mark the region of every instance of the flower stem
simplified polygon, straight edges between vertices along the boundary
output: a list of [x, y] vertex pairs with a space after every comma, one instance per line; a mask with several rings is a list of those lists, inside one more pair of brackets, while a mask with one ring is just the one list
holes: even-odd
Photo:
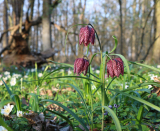
[[101, 77], [100, 75], [101, 79], [102, 84], [103, 83], [101, 87], [101, 93], [102, 107], [102, 124], [101, 131], [104, 131], [104, 108], [103, 108], [105, 105], [105, 63], [103, 61], [103, 53], [101, 45], [100, 40], [96, 31], [92, 25], [92, 24], [89, 23], [88, 25], [89, 25], [94, 29], [96, 36], [97, 37], [100, 49], [101, 59], [101, 68], [103, 68], [103, 70], [101, 70]]
[[[105, 105], [105, 86], [104, 79], [105, 71], [105, 67], [103, 72], [101, 72], [101, 82], [103, 83], [101, 87], [101, 92], [102, 106], [102, 125], [101, 130], [104, 131], [104, 110], [103, 106]], [[101, 51], [101, 66], [102, 66], [103, 60], [102, 56], [103, 54]], [[101, 67], [101, 68], [102, 68], [103, 67]]]
[[89, 23], [88, 25], [90, 25], [94, 30], [99, 44], [100, 50], [101, 52], [102, 50], [102, 49], [100, 41], [98, 35], [96, 31], [92, 25], [92, 24]]

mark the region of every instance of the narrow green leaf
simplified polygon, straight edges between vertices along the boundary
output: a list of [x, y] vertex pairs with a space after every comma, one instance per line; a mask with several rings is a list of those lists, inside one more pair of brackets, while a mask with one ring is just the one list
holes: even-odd
[[139, 102], [144, 104], [158, 111], [160, 111], [160, 107], [157, 106], [149, 102], [138, 97], [136, 97], [130, 94], [125, 93], [121, 91], [110, 89], [107, 90], [113, 91], [117, 93], [119, 93], [123, 95], [127, 96], [137, 101], [139, 101]]
[[134, 62], [128, 61], [133, 64], [142, 66], [156, 71], [160, 72], [160, 69], [154, 67], [144, 64], [136, 62]]
[[112, 49], [110, 53], [111, 53], [116, 49], [118, 44], [118, 40], [117, 40], [116, 36], [113, 35], [112, 37], [114, 38], [115, 42], [114, 48]]
[[141, 83], [135, 86], [130, 87], [126, 89], [122, 90], [122, 92], [131, 91], [138, 88], [145, 86], [152, 85], [156, 86], [160, 86], [160, 84], [155, 82], [144, 82], [146, 83]]
[[138, 112], [136, 124], [141, 124], [142, 119], [144, 110], [144, 106], [142, 105], [141, 105]]
[[10, 96], [12, 95], [12, 93], [8, 86], [7, 85], [3, 80], [2, 78], [2, 80]]
[[[85, 79], [98, 83], [102, 83], [100, 82], [92, 79], [86, 78], [88, 77], [75, 76], [61, 76], [59, 77], [47, 78], [44, 80], [49, 79], [60, 79], [73, 78], [78, 78]], [[32, 82], [37, 80], [29, 81], [25, 81], [24, 79], [24, 82]]]
[[102, 85], [103, 84], [98, 84], [98, 87], [95, 88], [97, 88], [95, 92], [93, 94], [94, 96], [95, 94], [99, 89]]
[[3, 100], [5, 101], [1, 101], [0, 104], [0, 108], [4, 107], [4, 105], [7, 105], [9, 103], [14, 103], [14, 101], [10, 100]]
[[21, 109], [21, 105], [20, 100], [18, 95], [14, 94], [13, 94], [10, 96], [13, 101], [14, 99], [14, 101], [16, 105], [16, 107], [18, 111], [23, 111]]
[[[146, 83], [142, 83], [135, 86], [130, 87], [121, 91], [122, 92], [133, 91], [135, 89], [145, 86], [152, 85], [159, 86], [159, 84], [155, 82], [144, 82]], [[114, 100], [118, 95], [120, 93], [116, 93], [110, 100], [109, 105], [112, 105], [114, 101]]]
[[82, 93], [80, 91], [75, 85], [68, 83], [64, 83], [62, 84], [66, 84], [71, 86], [77, 91], [80, 96], [83, 103], [85, 107], [86, 111], [89, 111], [87, 112], [91, 114], [87, 107], [87, 105], [84, 98], [83, 97]]
[[71, 110], [60, 103], [59, 103], [56, 101], [51, 100], [47, 99], [44, 99], [40, 101], [43, 102], [50, 102], [55, 104], [61, 107], [67, 111], [69, 113], [78, 121], [79, 121], [79, 122], [85, 129], [85, 130], [89, 131], [85, 124], [83, 120], [81, 119], [73, 112]]
[[32, 101], [31, 107], [32, 105], [32, 110], [36, 112], [39, 112], [39, 103], [38, 96], [34, 93], [28, 93], [26, 94], [25, 95], [25, 99], [27, 100], [28, 95], [29, 95], [33, 96], [30, 98], [33, 98], [29, 100]]
[[45, 81], [45, 78], [51, 74], [56, 72], [62, 69], [65, 69], [69, 67], [61, 67], [57, 69], [53, 71], [52, 71], [43, 77], [40, 82], [40, 86], [42, 83], [44, 79]]
[[54, 63], [65, 66], [72, 67], [73, 69], [74, 66], [70, 64], [63, 63], [59, 63], [51, 60], [47, 60], [49, 61], [53, 63]]
[[121, 126], [119, 120], [113, 110], [106, 106], [103, 106], [109, 113], [111, 116], [115, 124], [117, 131], [121, 131]]
[[94, 53], [92, 56], [89, 64], [91, 65], [93, 59], [97, 54], [101, 54], [99, 53]]
[[48, 111], [59, 116], [68, 122], [72, 128], [73, 130], [74, 128], [72, 122], [65, 116], [60, 113], [54, 111], [48, 110], [50, 109], [45, 109], [44, 114], [45, 116], [46, 112], [47, 111]]
[[13, 131], [4, 121], [1, 116], [0, 114], [0, 125], [4, 127], [9, 131]]

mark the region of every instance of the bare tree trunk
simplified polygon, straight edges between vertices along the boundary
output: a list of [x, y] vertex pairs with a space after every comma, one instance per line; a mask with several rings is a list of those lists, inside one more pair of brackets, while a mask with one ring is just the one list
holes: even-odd
[[132, 60], [135, 61], [136, 57], [136, 41], [135, 28], [135, 20], [136, 14], [135, 16], [136, 12], [136, 1], [134, 1], [133, 6], [133, 18], [132, 31], [132, 52], [131, 57], [132, 55]]
[[[38, 52], [38, 39], [39, 41], [38, 36], [38, 24], [36, 27], [36, 52]], [[40, 1], [38, 0], [38, 16], [39, 18], [39, 13]]]
[[32, 21], [33, 17], [33, 11], [35, 0], [30, 0], [31, 7], [30, 18]]
[[[158, 37], [160, 34], [160, 1], [159, 0], [155, 0], [156, 4], [155, 11], [155, 16], [156, 28], [156, 32], [155, 37]], [[160, 38], [156, 40], [154, 44], [153, 51], [153, 58], [156, 63], [160, 62]]]
[[[8, 16], [7, 9], [7, 5], [5, 4], [7, 4], [4, 0], [3, 13], [3, 22], [4, 28], [3, 26], [4, 30], [7, 30], [8, 28]], [[8, 32], [4, 35], [3, 40], [3, 48], [5, 48], [8, 44]]]
[[120, 52], [123, 56], [124, 55], [123, 50], [123, 32], [122, 19], [122, 0], [119, 0], [120, 12], [120, 36], [121, 34], [120, 39], [120, 46], [121, 44], [120, 48]]
[[51, 23], [50, 25], [51, 19], [51, 11], [50, 13], [51, 9], [50, 11], [51, 0], [43, 0], [43, 10], [42, 25], [42, 37], [43, 47], [43, 51], [44, 51], [51, 48]]

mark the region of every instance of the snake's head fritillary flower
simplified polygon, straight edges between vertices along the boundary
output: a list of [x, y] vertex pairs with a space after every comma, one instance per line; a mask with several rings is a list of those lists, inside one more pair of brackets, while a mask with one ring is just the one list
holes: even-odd
[[74, 74], [75, 72], [78, 76], [79, 75], [83, 72], [84, 75], [86, 75], [88, 70], [89, 62], [89, 61], [83, 58], [77, 58], [74, 63]]
[[88, 60], [84, 59], [84, 65], [82, 70], [84, 75], [86, 75], [88, 70], [89, 62]]
[[109, 74], [112, 78], [115, 76], [119, 77], [120, 74], [122, 74], [123, 76], [124, 72], [124, 67], [123, 62], [121, 58], [116, 58], [114, 59], [110, 59], [107, 63], [107, 74], [109, 78]]
[[123, 77], [124, 71], [124, 66], [123, 62], [121, 58], [115, 58], [116, 61], [117, 59], [118, 64], [117, 64], [120, 68], [121, 69], [121, 73], [119, 74], [122, 74]]
[[80, 46], [82, 43], [86, 46], [88, 46], [90, 42], [93, 46], [94, 45], [95, 37], [95, 33], [94, 29], [88, 26], [85, 27], [82, 27], [80, 30], [79, 38], [79, 42]]

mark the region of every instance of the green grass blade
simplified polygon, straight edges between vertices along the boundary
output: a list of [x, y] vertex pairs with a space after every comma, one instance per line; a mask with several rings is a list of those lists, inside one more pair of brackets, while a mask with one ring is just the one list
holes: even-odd
[[[131, 75], [136, 76], [145, 80], [147, 79], [142, 76], [138, 74], [131, 72], [130, 73]], [[124, 74], [127, 74], [125, 71]]]
[[44, 79], [45, 81], [45, 78], [51, 74], [56, 72], [62, 69], [65, 69], [69, 67], [61, 67], [57, 69], [53, 71], [52, 71], [43, 77], [40, 82], [40, 86], [42, 83]]
[[65, 84], [72, 86], [76, 91], [77, 91], [80, 96], [82, 100], [86, 110], [88, 109], [85, 101], [82, 94], [76, 86], [72, 84], [68, 83], [62, 83]]
[[102, 85], [101, 83], [100, 86], [99, 84], [96, 90], [93, 94], [94, 96], [95, 94], [98, 90], [99, 90]]
[[14, 99], [14, 101], [16, 105], [17, 110], [20, 111], [21, 111], [21, 105], [20, 100], [18, 95], [14, 94], [13, 94], [10, 96], [13, 101]]
[[[59, 77], [47, 78], [44, 80], [49, 79], [60, 79], [73, 78], [77, 78], [86, 79], [94, 82], [102, 84], [101, 83], [101, 82], [91, 79], [87, 78], [88, 77], [75, 76], [61, 76]], [[24, 79], [24, 82], [32, 82], [37, 80], [29, 81], [25, 81]], [[41, 80], [42, 80], [42, 79], [41, 78]]]
[[1, 101], [0, 104], [0, 108], [4, 107], [4, 105], [7, 105], [9, 103], [14, 103], [14, 101], [10, 100], [3, 100], [5, 101]]
[[59, 63], [54, 61], [48, 60], [49, 61], [53, 63], [65, 66], [72, 67], [73, 69], [74, 66], [70, 64], [63, 63]]
[[146, 83], [141, 83], [135, 86], [130, 87], [126, 89], [122, 90], [122, 92], [132, 91], [132, 90], [145, 86], [151, 85], [158, 86], [159, 88], [160, 84], [159, 83], [153, 82], [144, 82]]
[[106, 106], [103, 106], [109, 113], [111, 116], [115, 124], [117, 131], [121, 131], [121, 126], [119, 120], [113, 110]]
[[144, 106], [142, 105], [141, 105], [138, 112], [136, 124], [141, 124], [143, 114], [144, 110]]
[[160, 111], [160, 107], [157, 106], [149, 102], [138, 97], [136, 97], [130, 94], [125, 93], [121, 91], [110, 89], [107, 90], [113, 91], [117, 93], [119, 93], [126, 96], [131, 98], [137, 101], [139, 101], [139, 102], [144, 104], [158, 111]]
[[31, 98], [30, 101], [33, 100], [32, 105], [31, 103], [32, 109], [33, 111], [38, 112], [39, 112], [39, 103], [38, 96], [34, 93], [27, 93], [25, 96], [26, 101], [29, 94], [30, 95], [32, 96], [32, 100]]
[[4, 127], [9, 131], [13, 131], [4, 121], [1, 116], [0, 114], [0, 125]]
[[43, 99], [43, 100], [40, 101], [43, 102], [50, 102], [55, 104], [61, 107], [67, 111], [69, 113], [78, 121], [79, 121], [80, 124], [84, 127], [86, 131], [89, 131], [85, 124], [84, 125], [84, 121], [81, 119], [73, 112], [71, 110], [60, 103], [59, 102], [47, 99]]
[[91, 65], [93, 59], [97, 54], [101, 54], [99, 53], [94, 53], [92, 56], [89, 64]]
[[3, 80], [2, 78], [2, 80], [10, 96], [12, 95], [12, 93], [8, 86], [7, 85]]
[[142, 66], [153, 70], [156, 71], [160, 72], [160, 69], [144, 64], [135, 62], [128, 61], [133, 64]]

